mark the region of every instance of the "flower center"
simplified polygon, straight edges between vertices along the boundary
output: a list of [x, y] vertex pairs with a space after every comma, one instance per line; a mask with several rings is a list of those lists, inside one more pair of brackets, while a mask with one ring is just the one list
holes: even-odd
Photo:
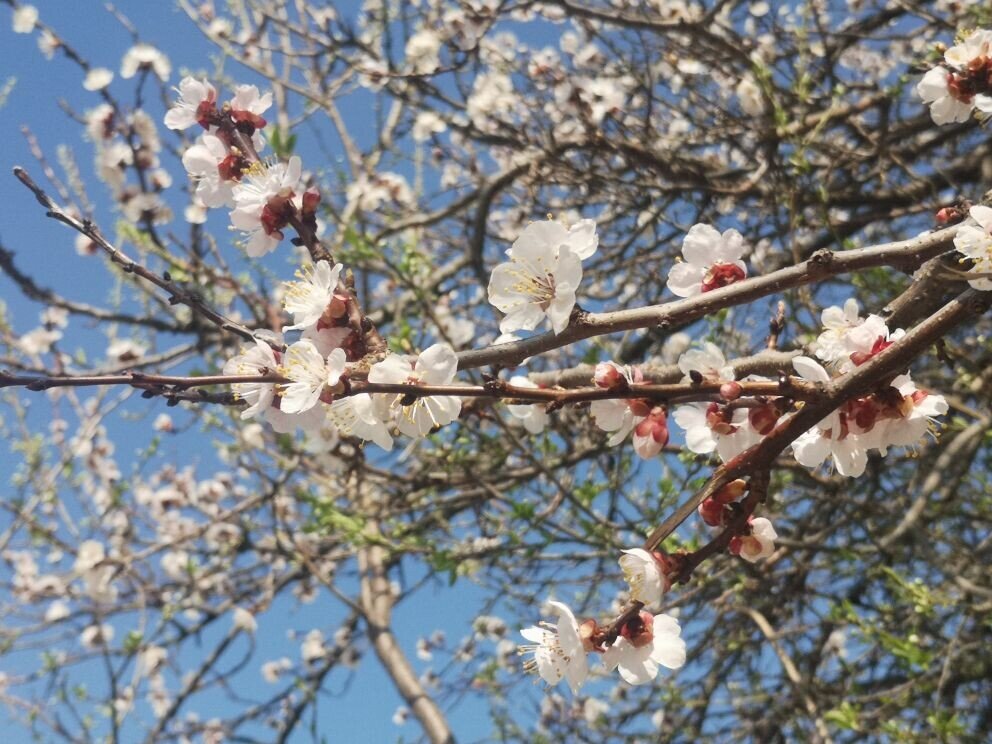
[[735, 264], [717, 262], [712, 265], [704, 277], [702, 285], [702, 292], [707, 292], [722, 287], [727, 286], [741, 280], [746, 277], [745, 271]]

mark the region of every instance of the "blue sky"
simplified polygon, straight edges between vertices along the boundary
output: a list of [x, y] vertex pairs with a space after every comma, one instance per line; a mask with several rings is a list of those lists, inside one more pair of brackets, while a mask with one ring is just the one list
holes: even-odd
[[[99, 204], [107, 202], [105, 188], [86, 174], [92, 163], [92, 146], [82, 138], [82, 129], [59, 108], [60, 98], [78, 112], [100, 103], [96, 95], [83, 90], [81, 70], [60, 55], [48, 62], [37, 49], [36, 36], [11, 33], [9, 8], [0, 5], [0, 83], [13, 83], [0, 115], [0, 243], [16, 252], [18, 265], [67, 297], [84, 302], [103, 303], [110, 288], [101, 264], [76, 256], [72, 231], [47, 219], [28, 192], [10, 174], [13, 165], [23, 165], [41, 183], [41, 172], [20, 129], [26, 125], [52, 161], [56, 146], [64, 143], [74, 150], [98, 207], [98, 223], [111, 230], [116, 217]], [[352, 679], [337, 672], [324, 687], [330, 694], [317, 705], [318, 732], [328, 735], [328, 741], [394, 741], [401, 735], [412, 739], [419, 730], [413, 722], [399, 729], [390, 720], [401, 700], [370, 653]], [[121, 56], [131, 43], [130, 36], [98, 0], [35, 0], [43, 22], [51, 23], [92, 65], [118, 70]], [[212, 47], [172, 3], [122, 0], [115, 5], [137, 25], [143, 39], [165, 51], [173, 62], [172, 84], [177, 84], [183, 67], [209, 69]], [[460, 582], [458, 603], [449, 602], [451, 591], [428, 586], [395, 612], [401, 640], [419, 672], [429, 666], [414, 656], [416, 637], [441, 627], [453, 643], [468, 633], [480, 595], [466, 582]], [[323, 597], [312, 605], [269, 613], [261, 618], [257, 641], [260, 653], [239, 680], [240, 689], [250, 696], [271, 694], [275, 690], [263, 682], [257, 668], [263, 661], [283, 655], [298, 657], [299, 641], [286, 642], [287, 630], [323, 627], [330, 632], [343, 610]], [[208, 444], [204, 436], [195, 432], [165, 440], [161, 457], [178, 465], [200, 462], [199, 474], [208, 475], [213, 464], [203, 456]], [[0, 294], [18, 332], [36, 328], [42, 305], [25, 300], [6, 277], [0, 276]], [[483, 736], [490, 728], [479, 704], [462, 703], [452, 717], [453, 727], [467, 740]], [[118, 443], [122, 470], [128, 467], [127, 445], [150, 421], [125, 422], [116, 417], [110, 427], [110, 438]], [[67, 336], [66, 346], [88, 349], [91, 355], [102, 355], [99, 333], [82, 329]], [[0, 657], [0, 671], [18, 675], [36, 667], [38, 654]], [[156, 414], [162, 404], [133, 398], [127, 404], [129, 414]], [[18, 464], [19, 453], [5, 446], [0, 449], [0, 472], [11, 474]], [[3, 727], [6, 742], [28, 741], [28, 734]], [[305, 128], [300, 132], [300, 151], [305, 157], [314, 147]], [[117, 79], [111, 88], [127, 100], [131, 82]], [[312, 740], [305, 725], [294, 741]], [[160, 121], [161, 112], [156, 101], [148, 111]], [[174, 163], [166, 165], [178, 180], [182, 170]], [[148, 710], [142, 700], [135, 708], [146, 716]], [[37, 418], [37, 431], [45, 431], [42, 418]]]

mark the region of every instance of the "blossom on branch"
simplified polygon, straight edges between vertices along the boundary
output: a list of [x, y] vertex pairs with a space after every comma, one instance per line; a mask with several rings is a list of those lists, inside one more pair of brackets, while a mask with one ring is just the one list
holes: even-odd
[[122, 59], [120, 73], [122, 78], [131, 79], [139, 70], [144, 69], [150, 70], [163, 82], [167, 81], [171, 73], [171, 64], [167, 56], [154, 47], [146, 43], [137, 43], [128, 50]]
[[686, 660], [686, 643], [680, 636], [681, 628], [677, 620], [666, 614], [653, 615], [642, 610], [633, 618], [625, 623], [616, 640], [603, 654], [603, 661], [608, 669], [618, 668], [621, 677], [630, 684], [637, 685], [648, 683], [655, 679], [661, 666], [674, 670], [682, 667]]
[[534, 330], [545, 318], [549, 320], [555, 333], [561, 333], [567, 325], [576, 300], [576, 291], [582, 277], [581, 261], [596, 252], [598, 245], [595, 224], [592, 220], [582, 220], [570, 228], [551, 220], [530, 223], [507, 252], [510, 261], [496, 266], [492, 273], [488, 289], [490, 303], [506, 314], [500, 323], [500, 331], [507, 334], [517, 330]]
[[[992, 274], [992, 208], [981, 205], [970, 207], [969, 214], [976, 224], [968, 223], [961, 226], [954, 238], [954, 245], [957, 250], [966, 257], [973, 260], [974, 266], [971, 272], [978, 274]], [[992, 290], [992, 275], [969, 280], [969, 285], [975, 289], [987, 291]]]
[[983, 116], [992, 116], [992, 31], [982, 29], [973, 32], [959, 44], [948, 49], [943, 56], [945, 64], [929, 70], [919, 82], [916, 89], [919, 96], [929, 106], [932, 119], [938, 125], [967, 121], [976, 108]]
[[722, 351], [713, 342], [705, 342], [701, 348], [687, 350], [678, 358], [678, 366], [685, 376], [683, 381], [707, 381], [712, 382], [731, 381], [735, 379], [734, 369], [728, 364]]
[[286, 413], [300, 413], [315, 407], [329, 388], [335, 388], [345, 370], [346, 360], [344, 349], [334, 349], [325, 359], [310, 340], [301, 340], [288, 347], [285, 357], [284, 374], [292, 381], [281, 387], [280, 409]]
[[531, 644], [519, 646], [520, 654], [533, 654], [533, 658], [525, 663], [524, 667], [527, 671], [536, 672], [548, 685], [556, 685], [564, 678], [573, 693], [577, 694], [588, 675], [587, 648], [582, 636], [580, 627], [572, 611], [562, 603], [554, 601], [547, 602], [557, 613], [559, 617], [557, 625], [546, 623], [522, 629], [521, 634]]
[[287, 225], [297, 209], [294, 203], [302, 171], [301, 159], [297, 156], [292, 156], [287, 163], [278, 162], [270, 165], [257, 164], [249, 170], [242, 181], [234, 190], [235, 209], [230, 213], [232, 225], [248, 234], [244, 247], [248, 257], [259, 257], [274, 250], [283, 238], [282, 229]]
[[223, 141], [215, 135], [204, 133], [196, 142], [183, 153], [182, 160], [184, 167], [197, 186], [195, 194], [205, 207], [214, 208], [223, 206], [234, 207], [234, 188], [240, 182], [243, 172], [248, 169], [248, 163], [244, 158], [231, 151]]
[[206, 80], [200, 80], [187, 76], [181, 80], [177, 89], [179, 98], [166, 114], [164, 122], [167, 127], [174, 130], [184, 130], [194, 125], [198, 124], [205, 129], [209, 128], [212, 119], [216, 113], [216, 105], [217, 95], [215, 87]]
[[263, 129], [266, 125], [266, 120], [261, 116], [272, 104], [272, 93], [268, 91], [262, 95], [255, 85], [239, 85], [235, 90], [235, 94], [229, 104], [232, 119], [239, 124], [248, 124], [256, 130]]
[[760, 435], [750, 426], [748, 409], [732, 407], [715, 402], [709, 403], [701, 402], [685, 404], [675, 407], [672, 418], [685, 431], [686, 445], [690, 451], [700, 454], [708, 454], [715, 450], [725, 463], [760, 440]]
[[[223, 374], [240, 376], [261, 375], [276, 372], [280, 363], [280, 359], [270, 345], [262, 340], [256, 339], [254, 346], [227, 361], [223, 368]], [[235, 396], [249, 404], [241, 413], [242, 420], [252, 418], [262, 413], [272, 404], [275, 394], [275, 384], [263, 382], [245, 382], [232, 384], [231, 388]]]
[[343, 266], [340, 262], [332, 267], [329, 262], [321, 261], [314, 266], [306, 266], [297, 273], [300, 281], [284, 282], [283, 308], [293, 316], [293, 325], [287, 326], [282, 330], [298, 330], [317, 325], [326, 314], [329, 320], [343, 315], [345, 311], [345, 299], [334, 296]]
[[749, 535], [732, 537], [729, 547], [730, 552], [752, 563], [764, 558], [771, 556], [775, 549], [774, 541], [778, 536], [770, 520], [762, 517], [750, 517], [748, 521]]
[[372, 441], [384, 450], [391, 451], [393, 444], [393, 439], [386, 421], [390, 420], [388, 405], [382, 405], [370, 395], [362, 393], [333, 401], [327, 408], [327, 418], [342, 436], [354, 436], [366, 441]]
[[[669, 436], [666, 408], [647, 399], [610, 398], [593, 401], [590, 409], [598, 428], [613, 433], [606, 443], [610, 446], [619, 445], [632, 431], [635, 450], [640, 457], [648, 459], [657, 455], [668, 442]], [[593, 379], [599, 387], [625, 390], [643, 381], [643, 375], [639, 367], [622, 366], [610, 361], [597, 364]]]
[[[542, 402], [533, 404], [517, 405], [511, 404], [507, 405], [507, 409], [512, 416], [520, 421], [528, 432], [532, 434], [540, 434], [546, 427], [549, 417]], [[540, 387], [525, 376], [512, 376], [509, 384], [515, 387], [531, 389], [536, 389]]]
[[630, 596], [632, 601], [637, 601], [649, 606], [659, 604], [664, 594], [671, 586], [671, 582], [667, 575], [668, 566], [664, 556], [659, 553], [651, 553], [643, 549], [634, 549], [624, 550], [619, 562], [625, 579], [630, 587]]
[[[439, 343], [429, 347], [418, 356], [415, 362], [401, 355], [391, 354], [371, 368], [367, 379], [372, 383], [404, 384], [447, 385], [453, 381], [457, 371], [457, 356], [449, 344]], [[416, 396], [408, 394], [379, 396], [388, 401], [395, 422], [400, 431], [408, 436], [416, 438], [426, 436], [433, 428], [447, 424], [456, 419], [461, 409], [461, 399], [455, 395], [432, 396]]]
[[685, 260], [674, 265], [669, 273], [667, 287], [678, 297], [689, 297], [731, 284], [746, 278], [747, 274], [746, 266], [741, 259], [746, 248], [742, 235], [736, 229], [729, 229], [721, 233], [712, 226], [705, 224], [696, 224], [689, 230], [682, 244], [682, 254]]

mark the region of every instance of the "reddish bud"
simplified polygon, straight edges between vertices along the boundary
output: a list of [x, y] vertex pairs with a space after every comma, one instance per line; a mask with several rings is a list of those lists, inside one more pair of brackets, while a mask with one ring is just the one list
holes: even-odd
[[964, 217], [964, 212], [956, 207], [945, 207], [938, 210], [935, 217], [937, 222], [940, 224], [954, 224], [962, 220]]
[[200, 102], [197, 108], [196, 115], [196, 121], [202, 128], [207, 129], [213, 124], [217, 123], [219, 116], [216, 106], [216, 100], [213, 98], [207, 98]]
[[594, 375], [594, 381], [597, 386], [608, 389], [626, 386], [626, 379], [622, 373], [615, 364], [608, 362], [601, 362], [596, 365]]
[[657, 455], [669, 440], [669, 432], [665, 407], [660, 406], [653, 407], [648, 416], [638, 423], [634, 430], [634, 445], [635, 449], [641, 457], [648, 458]]
[[727, 411], [723, 409], [716, 403], [711, 403], [707, 409], [706, 416], [707, 424], [713, 432], [722, 435], [731, 435], [737, 431], [737, 427], [731, 424], [727, 419]]
[[319, 191], [314, 188], [310, 188], [304, 194], [302, 200], [302, 215], [308, 215], [315, 214], [318, 205], [319, 205], [321, 198]]
[[248, 128], [256, 130], [263, 129], [266, 125], [266, 120], [260, 116], [249, 111], [236, 110], [232, 109], [231, 116], [235, 123], [244, 125]]
[[857, 427], [863, 431], [869, 431], [873, 428], [880, 413], [878, 405], [870, 398], [860, 398], [849, 402], [846, 408], [847, 418], [853, 419]]
[[718, 527], [723, 525], [725, 509], [723, 504], [712, 498], [707, 498], [698, 506], [698, 513], [707, 525], [713, 527]]
[[725, 485], [713, 496], [713, 500], [725, 505], [735, 502], [739, 499], [747, 489], [747, 483], [740, 478]]
[[287, 195], [278, 195], [269, 199], [262, 211], [260, 222], [267, 235], [274, 235], [281, 238], [281, 229], [287, 225], [295, 210], [292, 204], [293, 193], [291, 192]]
[[873, 344], [869, 352], [855, 352], [850, 355], [852, 362], [857, 366], [862, 365], [873, 357], [891, 346], [894, 342], [886, 340], [883, 336], [879, 336]]
[[730, 381], [722, 384], [720, 388], [720, 395], [724, 400], [731, 401], [740, 397], [742, 393], [742, 386], [737, 381]]
[[348, 297], [337, 293], [335, 293], [325, 311], [325, 315], [330, 319], [337, 319], [342, 317], [346, 314]]
[[222, 180], [227, 180], [240, 181], [244, 172], [249, 166], [247, 160], [236, 150], [231, 150], [233, 151], [218, 164], [218, 173]]

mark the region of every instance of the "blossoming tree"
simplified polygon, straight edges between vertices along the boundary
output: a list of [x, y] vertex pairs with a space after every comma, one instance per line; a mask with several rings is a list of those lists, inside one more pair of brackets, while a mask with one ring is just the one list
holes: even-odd
[[[3, 428], [11, 449], [0, 539], [3, 568], [0, 692], [11, 725], [47, 741], [285, 741], [336, 736], [327, 695], [380, 668], [403, 704], [387, 711], [375, 699], [347, 703], [413, 740], [852, 741], [980, 740], [992, 730], [989, 603], [992, 259], [992, 153], [984, 124], [992, 114], [992, 16], [985, 3], [436, 0], [329, 5], [282, 0], [178, 1], [189, 34], [203, 34], [214, 54], [198, 57], [145, 39], [141, 15], [106, 14], [134, 37], [114, 69], [89, 62], [98, 49], [45, 8], [8, 0], [13, 33], [36, 37], [41, 56], [81, 74], [89, 104], [64, 107], [87, 141], [67, 147], [26, 130], [34, 162], [11, 163], [10, 197], [20, 223], [53, 220], [64, 229], [39, 263], [25, 245], [1, 244]], [[102, 303], [82, 300], [80, 281], [45, 270], [53, 262], [84, 265], [113, 290]], [[414, 628], [397, 614], [433, 591]], [[481, 702], [490, 717], [458, 725], [460, 710]], [[32, 328], [27, 303], [41, 303], [40, 324]]]

